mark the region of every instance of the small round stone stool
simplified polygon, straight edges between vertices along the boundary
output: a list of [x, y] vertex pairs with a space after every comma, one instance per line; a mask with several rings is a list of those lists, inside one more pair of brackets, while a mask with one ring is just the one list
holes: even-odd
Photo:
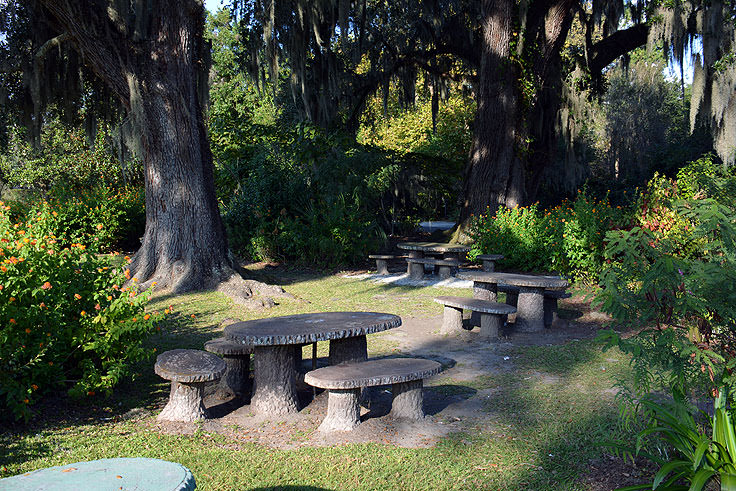
[[160, 421], [170, 421], [193, 422], [207, 417], [206, 410], [203, 403], [203, 393], [204, 385], [208, 382], [219, 380], [226, 371], [226, 363], [216, 355], [204, 351], [187, 349], [176, 349], [159, 354], [155, 364], [155, 373], [163, 378], [171, 381], [171, 389], [169, 401], [157, 418]]
[[253, 352], [253, 346], [239, 343], [231, 341], [223, 337], [218, 337], [205, 343], [204, 347], [206, 351], [222, 356], [227, 368], [220, 382], [217, 394], [218, 398], [225, 399], [234, 396], [242, 396], [248, 394], [250, 369], [250, 356]]

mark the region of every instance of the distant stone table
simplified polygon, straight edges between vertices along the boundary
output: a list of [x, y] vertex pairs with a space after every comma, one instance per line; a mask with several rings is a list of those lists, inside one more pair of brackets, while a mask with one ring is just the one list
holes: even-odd
[[544, 330], [545, 326], [544, 319], [544, 290], [555, 290], [567, 288], [570, 284], [564, 279], [557, 276], [526, 275], [510, 273], [490, 272], [474, 272], [461, 272], [456, 276], [461, 279], [474, 281], [473, 292], [474, 298], [486, 300], [497, 301], [497, 285], [501, 283], [519, 287], [519, 293], [517, 306], [516, 323], [517, 328], [523, 332], [536, 332]]
[[111, 458], [70, 464], [43, 469], [3, 479], [0, 479], [0, 491], [62, 491], [77, 490], [94, 491], [127, 490], [150, 491], [190, 491], [196, 488], [195, 479], [191, 472], [180, 464], [157, 459], [145, 458]]
[[256, 414], [287, 414], [297, 412], [295, 359], [302, 345], [316, 342], [330, 340], [328, 364], [333, 365], [346, 362], [363, 361], [367, 359], [367, 344], [366, 335], [401, 326], [401, 317], [392, 314], [371, 312], [328, 312], [275, 317], [237, 323], [226, 327], [224, 331], [226, 339], [254, 346], [254, 379], [255, 391], [251, 400], [251, 407]]
[[442, 254], [445, 259], [455, 259], [460, 261], [461, 255], [470, 251], [471, 247], [458, 244], [439, 243], [431, 242], [405, 242], [396, 244], [397, 248], [408, 251], [408, 256], [412, 258], [423, 258], [425, 253], [436, 254]]

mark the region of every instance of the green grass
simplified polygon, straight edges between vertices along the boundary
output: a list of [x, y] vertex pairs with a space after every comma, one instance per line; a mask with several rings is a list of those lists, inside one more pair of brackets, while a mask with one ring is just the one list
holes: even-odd
[[[77, 461], [124, 456], [154, 457], [179, 462], [192, 470], [201, 490], [231, 490], [272, 488], [309, 489], [586, 489], [582, 482], [591, 460], [599, 459], [606, 452], [596, 444], [607, 439], [621, 436], [612, 387], [617, 376], [627, 375], [628, 361], [614, 349], [603, 354], [591, 340], [556, 346], [506, 348], [512, 368], [462, 382], [442, 375], [428, 383], [429, 389], [444, 396], [466, 398], [482, 394], [481, 417], [466, 423], [463, 432], [450, 435], [431, 448], [409, 449], [382, 444], [351, 444], [332, 448], [304, 447], [293, 450], [279, 450], [248, 442], [235, 431], [231, 436], [198, 430], [188, 435], [167, 434], [155, 428], [151, 412], [141, 419], [127, 420], [121, 416], [135, 407], [154, 411], [168, 395], [168, 384], [153, 374], [150, 361], [138, 367], [138, 380], [121, 384], [112, 398], [77, 402], [62, 397], [40, 404], [41, 413], [27, 425], [16, 425], [0, 433], [0, 477]], [[244, 319], [329, 310], [371, 310], [418, 316], [441, 315], [442, 307], [431, 300], [438, 295], [470, 295], [470, 290], [400, 287], [288, 270], [282, 274], [255, 272], [263, 280], [282, 285], [299, 299], [278, 299], [279, 305], [268, 311], [251, 311], [235, 306], [218, 292], [153, 298], [151, 309], [173, 307], [174, 313], [150, 341], [159, 352], [176, 347], [198, 347], [219, 333], [219, 323], [226, 317]], [[368, 337], [370, 355], [390, 354], [398, 345], [378, 335]], [[304, 441], [309, 435], [292, 434], [292, 440]], [[326, 343], [320, 343], [320, 356], [326, 355]]]

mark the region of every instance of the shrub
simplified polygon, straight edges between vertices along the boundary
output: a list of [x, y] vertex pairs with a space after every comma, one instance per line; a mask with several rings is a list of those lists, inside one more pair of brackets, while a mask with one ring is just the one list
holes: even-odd
[[84, 190], [76, 190], [64, 187], [55, 187], [45, 200], [37, 202], [29, 211], [29, 218], [38, 222], [36, 227], [41, 234], [55, 236], [62, 246], [69, 246], [73, 244], [83, 244], [96, 252], [109, 252], [117, 248], [134, 248], [138, 245], [138, 238], [142, 236], [145, 225], [145, 208], [143, 191], [138, 188], [124, 188], [116, 189], [105, 186], [99, 186]]
[[145, 313], [144, 306], [151, 292], [137, 292], [135, 287], [122, 287], [129, 274], [112, 268], [106, 260], [99, 258], [83, 245], [73, 244], [66, 248], [51, 237], [40, 232], [47, 226], [37, 220], [13, 225], [6, 214], [7, 206], [0, 210], [0, 367], [0, 405], [10, 410], [16, 418], [30, 416], [30, 407], [44, 392], [61, 385], [70, 385], [69, 394], [76, 396], [93, 395], [97, 392], [110, 393], [112, 388], [122, 377], [130, 374], [130, 364], [151, 354], [142, 345], [142, 341], [153, 329], [159, 315]]
[[469, 232], [474, 243], [470, 254], [471, 258], [484, 253], [504, 254], [503, 268], [527, 271], [553, 271], [582, 278], [595, 277], [601, 270], [605, 231], [624, 220], [625, 212], [621, 207], [612, 207], [607, 199], [595, 200], [581, 191], [573, 202], [566, 201], [551, 209], [542, 212], [536, 204], [526, 207], [500, 208], [495, 215], [486, 214], [475, 218]]

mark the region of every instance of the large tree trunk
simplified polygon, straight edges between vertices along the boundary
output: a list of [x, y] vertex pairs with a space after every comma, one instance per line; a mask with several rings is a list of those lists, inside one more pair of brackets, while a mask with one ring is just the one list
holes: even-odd
[[150, 0], [145, 2], [102, 2], [91, 0], [41, 0], [90, 66], [114, 92], [129, 111], [136, 132], [140, 139], [145, 172], [146, 224], [142, 245], [130, 264], [130, 272], [145, 286], [157, 281], [159, 287], [170, 288], [175, 292], [211, 287], [233, 274], [228, 256], [228, 247], [214, 192], [213, 165], [197, 91], [197, 76], [202, 68], [204, 10], [201, 1]]
[[[500, 206], [513, 207], [534, 200], [544, 168], [554, 157], [557, 136], [554, 124], [559, 111], [561, 84], [560, 50], [569, 30], [573, 12], [573, 0], [559, 0], [532, 2], [528, 12], [517, 12], [515, 2], [508, 0], [493, 1], [485, 0], [483, 6], [483, 28], [481, 62], [478, 75], [477, 108], [471, 152], [464, 178], [463, 199], [457, 238], [461, 238], [472, 216], [489, 211], [493, 214]], [[512, 32], [514, 24], [526, 26], [520, 33]], [[518, 49], [521, 42], [526, 44], [519, 54]], [[523, 81], [521, 70], [522, 65], [526, 67]], [[517, 36], [513, 47], [511, 42], [512, 36]], [[522, 82], [526, 84], [523, 95], [521, 91]], [[512, 60], [513, 54], [519, 61]]]
[[483, 0], [482, 50], [480, 66], [478, 74], [477, 107], [470, 158], [464, 174], [463, 200], [460, 217], [461, 227], [473, 215], [484, 213], [489, 205], [492, 212], [500, 205], [513, 206], [524, 201], [524, 177], [517, 149], [519, 115], [519, 96], [516, 83], [519, 74], [510, 61], [511, 49], [510, 44], [516, 3], [511, 0]]
[[153, 29], [149, 56], [128, 77], [131, 94], [131, 115], [141, 138], [145, 169], [146, 203], [146, 227], [141, 248], [134, 257], [130, 269], [141, 281], [156, 282], [175, 291], [184, 291], [212, 286], [231, 274], [227, 243], [214, 191], [213, 163], [197, 93], [196, 69], [198, 45], [202, 38], [202, 13], [172, 6], [154, 18], [157, 24]]

